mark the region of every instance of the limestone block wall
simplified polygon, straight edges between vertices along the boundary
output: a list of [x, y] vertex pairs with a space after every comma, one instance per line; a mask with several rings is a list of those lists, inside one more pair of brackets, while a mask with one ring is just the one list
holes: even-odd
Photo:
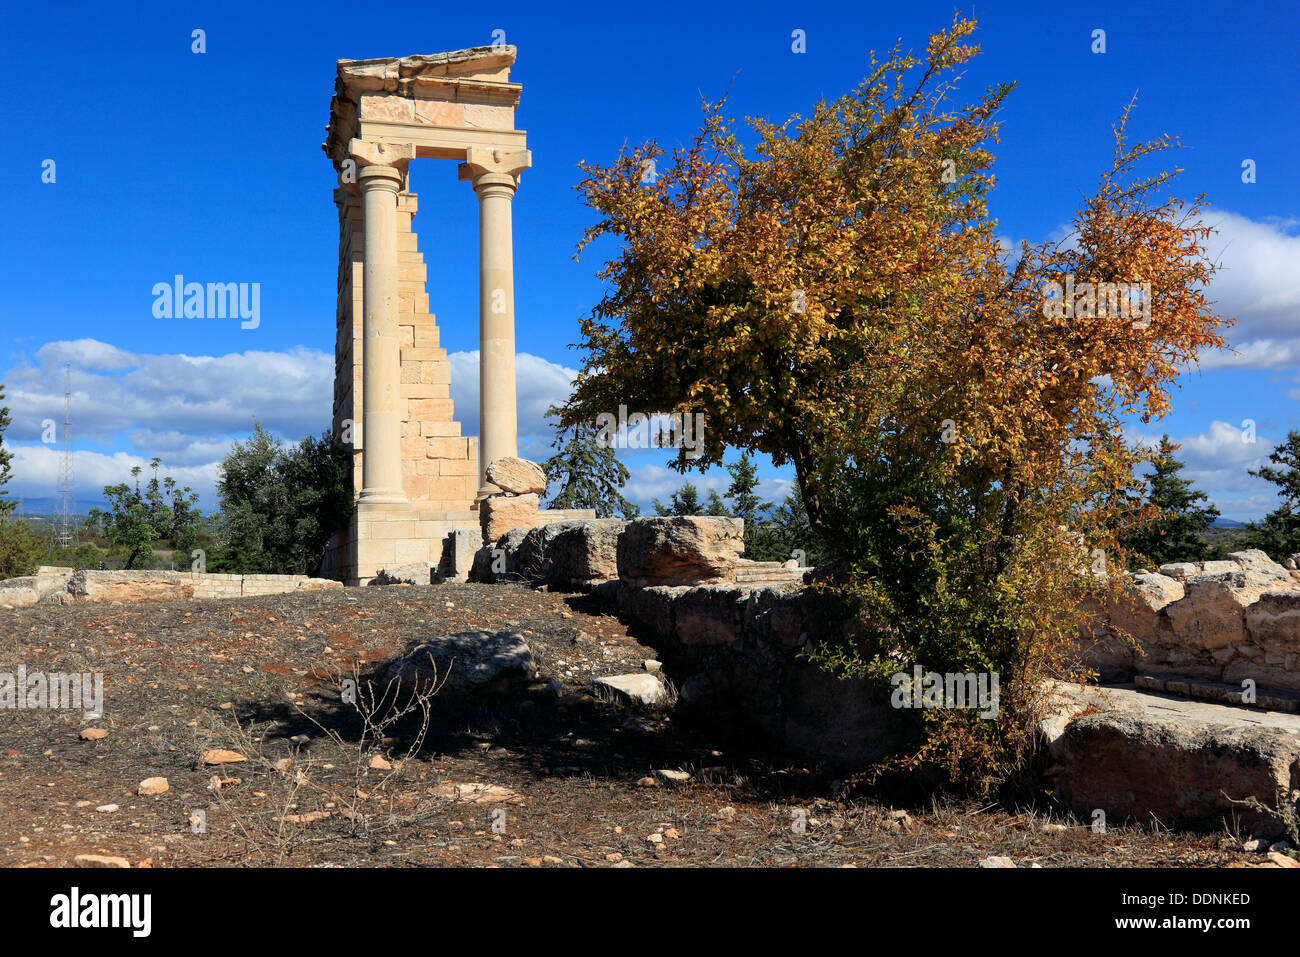
[[0, 605], [15, 607], [39, 603], [61, 603], [91, 601], [128, 602], [167, 600], [232, 598], [340, 588], [340, 582], [301, 575], [195, 573], [157, 570], [79, 570], [42, 565], [37, 576], [0, 582]]
[[[464, 511], [472, 508], [478, 488], [478, 439], [461, 435], [450, 393], [450, 365], [445, 348], [440, 348], [440, 334], [426, 293], [427, 267], [411, 225], [418, 208], [418, 195], [406, 191], [398, 195], [397, 208], [399, 274], [400, 387], [404, 410], [402, 421], [402, 455], [403, 487], [415, 511]], [[339, 190], [340, 231], [335, 388], [333, 417], [336, 434], [342, 434], [345, 421], [351, 421], [354, 441], [354, 490], [360, 494], [365, 440], [361, 427], [363, 400], [362, 364], [364, 232], [360, 201], [355, 195]]]

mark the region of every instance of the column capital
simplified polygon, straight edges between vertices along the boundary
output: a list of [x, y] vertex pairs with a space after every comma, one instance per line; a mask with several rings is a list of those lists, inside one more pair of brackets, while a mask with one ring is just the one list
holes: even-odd
[[476, 191], [480, 186], [501, 185], [516, 188], [523, 171], [531, 167], [531, 150], [501, 150], [478, 147], [471, 147], [466, 150], [466, 160], [458, 167], [458, 178], [462, 181], [471, 181]]
[[355, 138], [350, 141], [349, 153], [363, 173], [366, 168], [375, 167], [392, 169], [404, 179], [407, 171], [407, 164], [416, 157], [414, 144], [398, 144], [363, 140]]

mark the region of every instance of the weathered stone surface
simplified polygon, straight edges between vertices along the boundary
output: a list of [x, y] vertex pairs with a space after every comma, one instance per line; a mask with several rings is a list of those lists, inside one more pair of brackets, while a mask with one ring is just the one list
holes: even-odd
[[477, 554], [484, 544], [481, 527], [480, 529], [458, 529], [451, 532], [444, 540], [441, 560], [435, 575], [435, 581], [449, 581], [464, 582], [470, 580]]
[[628, 522], [618, 519], [596, 519], [588, 521], [563, 523], [551, 536], [546, 550], [549, 554], [548, 582], [557, 586], [570, 586], [585, 589], [618, 577], [617, 558], [618, 539]]
[[130, 869], [130, 863], [125, 857], [91, 854], [79, 854], [74, 857], [74, 864], [79, 867], [89, 868]]
[[646, 706], [653, 706], [662, 702], [666, 694], [666, 689], [657, 674], [649, 673], [635, 673], [596, 678], [593, 682], [596, 688], [607, 692], [614, 698]]
[[64, 596], [71, 601], [109, 601], [132, 602], [186, 599], [194, 596], [195, 581], [192, 575], [180, 572], [148, 570], [132, 571], [104, 571], [83, 569], [73, 573], [67, 584]]
[[1086, 821], [1100, 808], [1112, 826], [1129, 819], [1149, 825], [1155, 819], [1167, 826], [1215, 827], [1235, 814], [1249, 833], [1271, 837], [1283, 832], [1278, 817], [1232, 803], [1252, 797], [1271, 809], [1289, 800], [1300, 785], [1300, 716], [1188, 701], [1126, 688], [1095, 688], [1080, 692], [1076, 686], [1058, 686], [1054, 721], [1044, 722], [1043, 732], [1053, 756], [1062, 767], [1055, 786], [1058, 796]]
[[43, 565], [37, 575], [14, 578], [0, 581], [0, 605], [8, 605], [16, 608], [32, 605], [51, 595], [62, 591], [73, 573], [72, 569], [58, 570]]
[[414, 688], [423, 694], [436, 689], [438, 694], [457, 695], [508, 693], [534, 678], [535, 667], [529, 646], [523, 636], [513, 632], [475, 631], [442, 636], [419, 644], [387, 665], [383, 672], [385, 680], [401, 679], [404, 691]]
[[503, 491], [519, 495], [533, 493], [540, 494], [545, 492], [547, 483], [545, 473], [539, 464], [517, 457], [503, 457], [488, 465], [486, 475], [488, 481]]
[[496, 542], [508, 532], [516, 528], [531, 529], [536, 523], [537, 519], [539, 499], [536, 493], [520, 495], [493, 495], [479, 503], [481, 530], [484, 542]]
[[662, 585], [694, 585], [730, 581], [743, 547], [743, 521], [730, 518], [681, 516], [636, 519], [628, 523], [618, 541], [617, 562], [620, 579], [635, 587]]
[[[1127, 575], [1129, 599], [1098, 610], [1095, 624], [1076, 646], [1082, 662], [1100, 673], [1103, 681], [1129, 680], [1138, 670], [1147, 674], [1236, 683], [1248, 677], [1260, 685], [1286, 690], [1300, 688], [1300, 630], [1292, 626], [1288, 596], [1300, 596], [1300, 580], [1259, 550], [1232, 553], [1228, 561], [1163, 565], [1161, 575]], [[1121, 628], [1134, 636], [1143, 652], [1136, 655], [1116, 634]]]

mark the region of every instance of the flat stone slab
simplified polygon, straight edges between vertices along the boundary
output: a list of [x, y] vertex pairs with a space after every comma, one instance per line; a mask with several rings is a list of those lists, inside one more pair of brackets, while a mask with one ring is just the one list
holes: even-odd
[[596, 678], [593, 683], [596, 687], [610, 692], [613, 696], [633, 703], [651, 706], [659, 704], [665, 696], [665, 688], [657, 674], [647, 673], [634, 673]]
[[1129, 820], [1148, 825], [1216, 828], [1234, 816], [1256, 837], [1279, 837], [1285, 830], [1278, 814], [1237, 803], [1253, 798], [1269, 810], [1285, 806], [1300, 787], [1300, 715], [1191, 700], [1131, 687], [1106, 686], [1081, 690], [1076, 686], [1058, 685], [1056, 715], [1040, 725], [1057, 766], [1056, 795], [1087, 822], [1100, 810], [1111, 825]]

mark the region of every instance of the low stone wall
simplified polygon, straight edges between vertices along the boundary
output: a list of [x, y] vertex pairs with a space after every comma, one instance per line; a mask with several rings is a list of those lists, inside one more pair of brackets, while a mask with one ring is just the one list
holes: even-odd
[[62, 569], [43, 566], [37, 576], [0, 581], [0, 606], [13, 608], [42, 603], [56, 604], [91, 601], [128, 602], [247, 597], [307, 590], [335, 589], [343, 587], [339, 582], [302, 575], [281, 575], [259, 574], [248, 575], [147, 570], [113, 571]]
[[[1098, 672], [1103, 681], [1128, 681], [1141, 674], [1183, 677], [1238, 685], [1248, 678], [1261, 687], [1300, 692], [1300, 573], [1273, 562], [1263, 551], [1251, 550], [1231, 554], [1227, 561], [1162, 565], [1158, 573], [1144, 572], [1126, 576], [1125, 598], [1093, 609], [1094, 622], [1078, 643], [1078, 661]], [[1118, 634], [1127, 631], [1139, 643], [1136, 650]]]

